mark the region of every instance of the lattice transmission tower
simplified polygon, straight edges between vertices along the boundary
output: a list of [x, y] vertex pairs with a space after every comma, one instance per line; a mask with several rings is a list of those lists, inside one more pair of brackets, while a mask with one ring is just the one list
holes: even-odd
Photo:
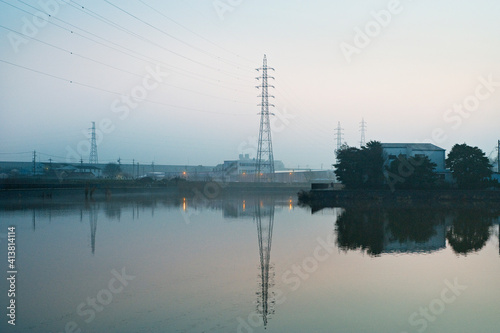
[[337, 152], [341, 148], [343, 140], [343, 130], [345, 130], [341, 127], [341, 123], [339, 122], [338, 121], [338, 125], [335, 131], [336, 147]]
[[366, 131], [366, 121], [365, 123], [364, 118], [362, 118], [362, 122], [360, 124], [361, 139], [360, 140], [360, 147], [363, 147], [366, 143], [365, 135]]
[[269, 115], [275, 115], [269, 112], [269, 107], [274, 107], [274, 105], [269, 103], [269, 97], [274, 98], [274, 96], [268, 94], [268, 88], [274, 88], [274, 86], [268, 84], [268, 79], [274, 79], [274, 77], [268, 75], [268, 70], [274, 70], [273, 68], [267, 67], [267, 60], [266, 55], [264, 55], [262, 67], [255, 69], [261, 73], [261, 75], [255, 79], [261, 80], [261, 85], [257, 86], [257, 88], [261, 88], [261, 104], [258, 105], [261, 106], [260, 119], [260, 124], [257, 155], [256, 162], [256, 181], [261, 181], [265, 172], [269, 176], [268, 180], [272, 180], [274, 175], [274, 160]]
[[96, 137], [95, 126], [95, 122], [92, 122], [91, 135], [91, 149], [89, 159], [89, 164], [98, 164], [98, 157], [97, 150]]
[[500, 173], [500, 140], [498, 140], [497, 145], [497, 172]]

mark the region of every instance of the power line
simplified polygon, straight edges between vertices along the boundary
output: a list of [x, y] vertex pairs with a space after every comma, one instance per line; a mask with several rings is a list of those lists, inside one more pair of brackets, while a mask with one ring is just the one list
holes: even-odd
[[[117, 9], [139, 21], [148, 26], [164, 34], [169, 37], [174, 39], [181, 43], [193, 48], [198, 51], [213, 57], [217, 58], [218, 60], [222, 60], [222, 58], [215, 56], [208, 52], [190, 44], [180, 39], [149, 23], [141, 19], [135, 15], [116, 5], [107, 0], [103, 1], [107, 3]], [[234, 77], [238, 78], [237, 76], [229, 72], [218, 69], [211, 66], [198, 61], [174, 51], [165, 48], [165, 50], [182, 58], [190, 61], [205, 67], [221, 72]]]
[[[103, 66], [129, 74], [143, 79], [144, 75], [139, 74], [129, 71], [125, 69], [116, 67], [80, 54], [74, 52], [60, 47], [55, 45], [30, 36], [26, 36], [19, 32], [1, 25], [0, 24], [0, 28], [7, 30], [22, 36], [36, 41], [43, 44], [54, 48], [67, 53], [84, 59], [93, 62], [97, 63]], [[224, 100], [237, 103], [248, 104], [252, 104], [249, 102], [243, 102], [222, 97], [208, 94], [190, 89], [181, 87], [168, 83], [163, 82], [162, 85], [170, 86], [197, 94], [218, 99]]]
[[[122, 96], [122, 94], [118, 92], [113, 91], [97, 87], [83, 83], [71, 80], [47, 73], [34, 69], [24, 66], [16, 64], [0, 59], [0, 63], [1, 62], [30, 71], [32, 71], [42, 75], [44, 75], [73, 84], [74, 84], [101, 91], [116, 95]], [[160, 102], [154, 101], [147, 99], [143, 99], [142, 101], [165, 106], [184, 109], [196, 112], [205, 113], [218, 114], [231, 115], [236, 116], [237, 114], [211, 111], [204, 110], [188, 107], [176, 105]], [[239, 116], [244, 115], [248, 115], [246, 114], [238, 114]], [[174, 112], [174, 110], [169, 110]]]
[[[239, 58], [240, 58], [249, 62], [253, 62], [253, 61], [237, 54], [215, 43], [201, 35], [190, 29], [180, 23], [169, 17], [163, 13], [149, 5], [142, 0], [138, 0], [146, 6], [165, 18], [178, 25], [179, 26], [195, 35], [220, 49], [232, 54]], [[250, 67], [244, 66], [246, 67], [250, 69], [252, 68]]]
[[[129, 53], [98, 41], [75, 31], [64, 27], [51, 21], [47, 18], [42, 16], [37, 18], [44, 20], [44, 21], [70, 33], [70, 34], [74, 34], [98, 44], [135, 58], [149, 63], [155, 65], [159, 63], [169, 68], [174, 68], [178, 70], [190, 73], [191, 75], [200, 76], [199, 74], [174, 66], [157, 59], [148, 56], [121, 45], [97, 35], [84, 29], [78, 27], [68, 22], [56, 17], [50, 16], [52, 18], [95, 37], [96, 37], [108, 43], [128, 51]], [[35, 14], [6, 2], [7, 1], [0, 0], [1, 2], [30, 15], [34, 16]], [[235, 76], [212, 66], [204, 65], [217, 72], [223, 74], [230, 76], [234, 78]], [[26, 3], [20, 0], [18, 1], [33, 9], [38, 10], [37, 8]], [[169, 52], [171, 51], [153, 42], [150, 42], [154, 45], [156, 45]], [[142, 58], [129, 54], [132, 53], [144, 57]], [[182, 72], [178, 74], [185, 75]], [[210, 78], [208, 78], [214, 81], [218, 81]], [[144, 58], [149, 59], [150, 60], [145, 60]], [[146, 39], [143, 36], [142, 39]]]
[[0, 152], [0, 154], [5, 155], [15, 155], [28, 154], [32, 154], [32, 151], [27, 151], [29, 152], [12, 152], [14, 153], [8, 152]]

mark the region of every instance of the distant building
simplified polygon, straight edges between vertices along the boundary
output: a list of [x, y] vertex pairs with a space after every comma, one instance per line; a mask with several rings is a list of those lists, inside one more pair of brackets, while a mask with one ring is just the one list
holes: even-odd
[[[225, 178], [234, 176], [255, 174], [257, 163], [255, 158], [250, 158], [248, 154], [240, 154], [238, 160], [227, 160], [223, 163], [216, 166], [213, 170], [216, 176], [221, 178], [225, 177]], [[282, 171], [286, 169], [282, 161], [275, 160], [274, 163], [275, 171]]]
[[389, 166], [392, 161], [398, 158], [399, 155], [408, 158], [412, 157], [417, 159], [424, 156], [428, 157], [430, 161], [436, 164], [435, 172], [444, 180], [452, 182], [452, 176], [450, 171], [445, 168], [445, 149], [439, 147], [433, 144], [427, 143], [381, 143], [385, 160], [385, 166]]
[[[209, 180], [212, 176], [213, 166], [191, 165], [171, 165], [149, 164], [141, 164], [137, 163], [131, 164], [121, 163], [120, 167], [122, 171], [121, 178], [136, 178], [149, 177], [157, 179], [167, 178], [168, 179], [179, 177], [191, 180]], [[92, 177], [89, 173], [91, 173], [98, 178], [103, 177], [102, 172], [108, 163], [101, 163], [93, 165], [84, 163], [79, 163], [37, 162], [35, 166], [35, 175], [45, 178], [62, 180], [67, 178], [71, 173], [71, 179], [76, 179], [80, 178], [85, 179]], [[33, 162], [8, 162], [0, 161], [0, 170], [1, 178], [24, 177], [29, 177], [33, 175]]]

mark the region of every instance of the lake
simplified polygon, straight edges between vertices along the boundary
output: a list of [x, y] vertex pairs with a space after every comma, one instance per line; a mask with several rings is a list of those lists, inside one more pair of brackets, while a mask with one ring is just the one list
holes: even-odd
[[0, 284], [2, 316], [0, 332], [369, 332], [497, 332], [500, 326], [500, 288], [499, 209], [490, 207], [422, 208], [347, 207], [327, 208], [312, 213], [310, 207], [299, 207], [295, 193], [264, 194], [248, 193], [232, 193], [209, 199], [198, 196], [165, 195], [103, 198], [95, 201], [73, 198], [18, 201], [11, 200], [0, 205], [0, 254], [4, 276], [9, 277], [7, 257], [8, 227], [15, 226], [16, 260], [15, 305], [15, 327], [7, 323], [9, 281], [5, 279]]

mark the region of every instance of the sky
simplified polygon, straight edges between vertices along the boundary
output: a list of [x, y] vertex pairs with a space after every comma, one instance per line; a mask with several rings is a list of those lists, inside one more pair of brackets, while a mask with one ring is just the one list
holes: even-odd
[[351, 146], [360, 146], [360, 122], [366, 121], [366, 141], [433, 143], [449, 151], [455, 143], [464, 143], [481, 148], [489, 156], [496, 156], [495, 148], [500, 137], [500, 39], [500, 2], [493, 0], [468, 1], [448, 0], [329, 1], [273, 0], [222, 0], [56, 1], [0, 0], [0, 161], [31, 161], [35, 149], [39, 161], [75, 162], [89, 159], [90, 128], [95, 121], [99, 163], [115, 162], [120, 158], [122, 163], [197, 165], [215, 165], [243, 154], [256, 155], [260, 104], [257, 76], [265, 53], [273, 77], [271, 125], [274, 157], [290, 168], [330, 168], [335, 161], [336, 129], [340, 121], [343, 141]]

